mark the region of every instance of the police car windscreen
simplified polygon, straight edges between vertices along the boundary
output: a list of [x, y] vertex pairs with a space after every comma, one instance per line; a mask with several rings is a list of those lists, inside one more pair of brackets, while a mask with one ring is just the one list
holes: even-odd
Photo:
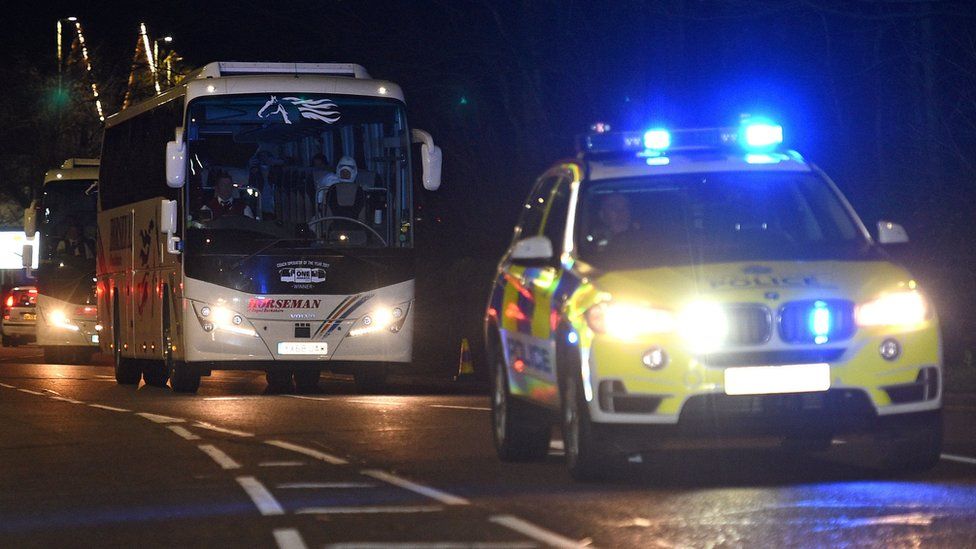
[[837, 196], [826, 183], [811, 173], [785, 173], [731, 172], [727, 173], [654, 176], [592, 182], [582, 193], [575, 238], [581, 259], [601, 268], [634, 268], [734, 261], [845, 259], [868, 259], [875, 253]]

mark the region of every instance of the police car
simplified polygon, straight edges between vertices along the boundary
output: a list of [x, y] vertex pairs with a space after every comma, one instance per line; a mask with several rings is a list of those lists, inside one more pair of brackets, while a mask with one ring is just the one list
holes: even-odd
[[908, 241], [902, 226], [882, 220], [872, 236], [830, 178], [796, 152], [782, 148], [783, 127], [767, 119], [749, 117], [730, 128], [589, 134], [581, 138], [578, 157], [554, 165], [539, 178], [525, 202], [511, 244], [500, 263], [485, 315], [487, 355], [491, 367], [493, 435], [499, 458], [509, 461], [543, 459], [549, 447], [551, 426], [561, 424], [570, 474], [581, 480], [601, 476], [617, 457], [649, 453], [694, 437], [774, 437], [794, 449], [826, 449], [837, 436], [867, 435], [876, 439], [882, 467], [898, 470], [926, 470], [938, 461], [942, 443], [942, 362], [939, 323], [934, 309], [911, 274], [891, 260], [884, 246]]

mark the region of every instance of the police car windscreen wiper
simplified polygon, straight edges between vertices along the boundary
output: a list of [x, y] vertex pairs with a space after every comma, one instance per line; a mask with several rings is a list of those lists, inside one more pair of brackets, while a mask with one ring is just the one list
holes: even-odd
[[285, 238], [278, 238], [272, 241], [268, 244], [260, 248], [256, 251], [235, 262], [232, 268], [237, 268], [245, 262], [282, 242], [289, 241], [309, 242], [317, 240], [314, 238], [304, 238], [289, 237]]

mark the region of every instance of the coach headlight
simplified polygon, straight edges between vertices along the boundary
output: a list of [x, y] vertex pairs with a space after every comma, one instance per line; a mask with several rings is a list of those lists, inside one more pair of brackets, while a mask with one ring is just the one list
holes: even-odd
[[888, 326], [911, 327], [924, 322], [928, 315], [928, 306], [924, 298], [917, 290], [890, 293], [858, 306], [855, 312], [855, 318], [858, 326]]
[[405, 302], [393, 307], [381, 306], [376, 308], [362, 316], [353, 328], [348, 333], [349, 336], [354, 337], [384, 331], [388, 331], [394, 333], [400, 331], [406, 319], [407, 314], [409, 310], [410, 302]]
[[218, 330], [245, 336], [257, 336], [255, 330], [244, 325], [244, 318], [240, 315], [225, 307], [220, 305], [214, 306], [194, 303], [194, 310], [200, 323], [202, 329], [206, 332], [212, 332]]
[[51, 311], [48, 316], [49, 322], [53, 327], [64, 329], [71, 331], [79, 331], [79, 327], [68, 319], [64, 311], [59, 309]]

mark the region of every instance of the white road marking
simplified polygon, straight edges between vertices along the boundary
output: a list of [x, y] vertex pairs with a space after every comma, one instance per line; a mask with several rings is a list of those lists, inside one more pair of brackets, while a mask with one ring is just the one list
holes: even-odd
[[563, 451], [565, 450], [564, 443], [562, 440], [552, 440], [550, 443], [550, 449]]
[[345, 399], [345, 402], [358, 403], [377, 405], [394, 406], [402, 406], [406, 404], [405, 402], [377, 399]]
[[302, 537], [297, 529], [275, 529], [273, 532], [274, 537], [279, 549], [306, 549], [307, 547]]
[[236, 461], [228, 455], [213, 445], [206, 444], [204, 445], [199, 445], [198, 448], [209, 456], [219, 465], [224, 469], [237, 469], [241, 468], [241, 464]]
[[16, 389], [21, 392], [27, 393], [40, 396], [47, 396], [45, 393], [37, 391], [21, 388]]
[[466, 499], [446, 493], [437, 489], [418, 484], [414, 482], [380, 470], [362, 470], [362, 474], [428, 497], [436, 500], [448, 505], [467, 505], [471, 503]]
[[191, 432], [185, 428], [181, 426], [177, 425], [168, 425], [167, 428], [182, 438], [186, 440], [199, 440], [201, 437]]
[[296, 511], [296, 514], [369, 514], [392, 513], [413, 513], [436, 512], [442, 511], [444, 507], [433, 505], [435, 506], [363, 506], [341, 507], [318, 507], [302, 508]]
[[280, 395], [290, 398], [300, 399], [305, 400], [324, 401], [333, 400], [333, 399], [321, 397], [313, 397], [298, 395]]
[[532, 549], [540, 545], [522, 541], [503, 541], [493, 542], [489, 541], [470, 543], [461, 543], [454, 541], [414, 541], [412, 542], [390, 543], [367, 543], [363, 542], [341, 543], [331, 543], [325, 546], [330, 549]]
[[249, 476], [236, 477], [237, 481], [251, 499], [258, 509], [261, 514], [266, 516], [273, 515], [280, 515], [284, 514], [284, 510], [280, 504], [267, 489], [264, 485], [259, 482], [255, 477]]
[[266, 444], [306, 455], [334, 465], [344, 465], [348, 463], [345, 459], [340, 458], [320, 451], [284, 441], [276, 440], [265, 441]]
[[946, 454], [944, 453], [939, 456], [944, 460], [951, 461], [973, 465], [976, 465], [976, 458], [951, 454]]
[[489, 517], [489, 521], [503, 526], [527, 536], [540, 542], [549, 547], [572, 548], [586, 547], [591, 545], [591, 541], [588, 539], [581, 541], [576, 541], [533, 524], [529, 522], [511, 515], [497, 515]]
[[900, 525], [915, 526], [930, 526], [937, 516], [933, 514], [917, 513], [910, 513], [906, 514], [882, 516], [857, 519], [850, 519], [841, 524], [852, 526]]
[[305, 462], [297, 461], [269, 461], [259, 463], [259, 467], [292, 467], [301, 466], [305, 465]]
[[149, 413], [136, 413], [140, 416], [156, 423], [182, 423], [186, 420], [180, 418], [176, 418], [162, 415]]
[[0, 383], [0, 386], [7, 388], [16, 389], [16, 387], [15, 386], [4, 383]]
[[201, 400], [208, 401], [230, 401], [243, 400], [262, 399], [267, 398], [264, 396], [223, 396], [219, 397], [206, 397]]
[[127, 413], [132, 411], [130, 410], [106, 405], [98, 404], [88, 404], [90, 407], [102, 409], [111, 411]]
[[51, 399], [65, 402], [75, 404], [85, 404], [84, 402], [66, 397], [60, 396], [50, 396]]
[[61, 396], [60, 395], [60, 393], [50, 389], [43, 389], [43, 391], [52, 394]]
[[372, 488], [376, 487], [376, 484], [370, 483], [348, 482], [301, 482], [297, 483], [284, 483], [276, 485], [278, 489], [335, 489]]
[[456, 409], [471, 410], [482, 411], [491, 411], [491, 407], [458, 406], [460, 405], [446, 405], [432, 404], [428, 406], [431, 407], [437, 408]]
[[192, 425], [195, 427], [206, 429], [213, 431], [232, 435], [242, 437], [252, 437], [256, 436], [252, 433], [219, 427], [205, 422], [196, 422]]

